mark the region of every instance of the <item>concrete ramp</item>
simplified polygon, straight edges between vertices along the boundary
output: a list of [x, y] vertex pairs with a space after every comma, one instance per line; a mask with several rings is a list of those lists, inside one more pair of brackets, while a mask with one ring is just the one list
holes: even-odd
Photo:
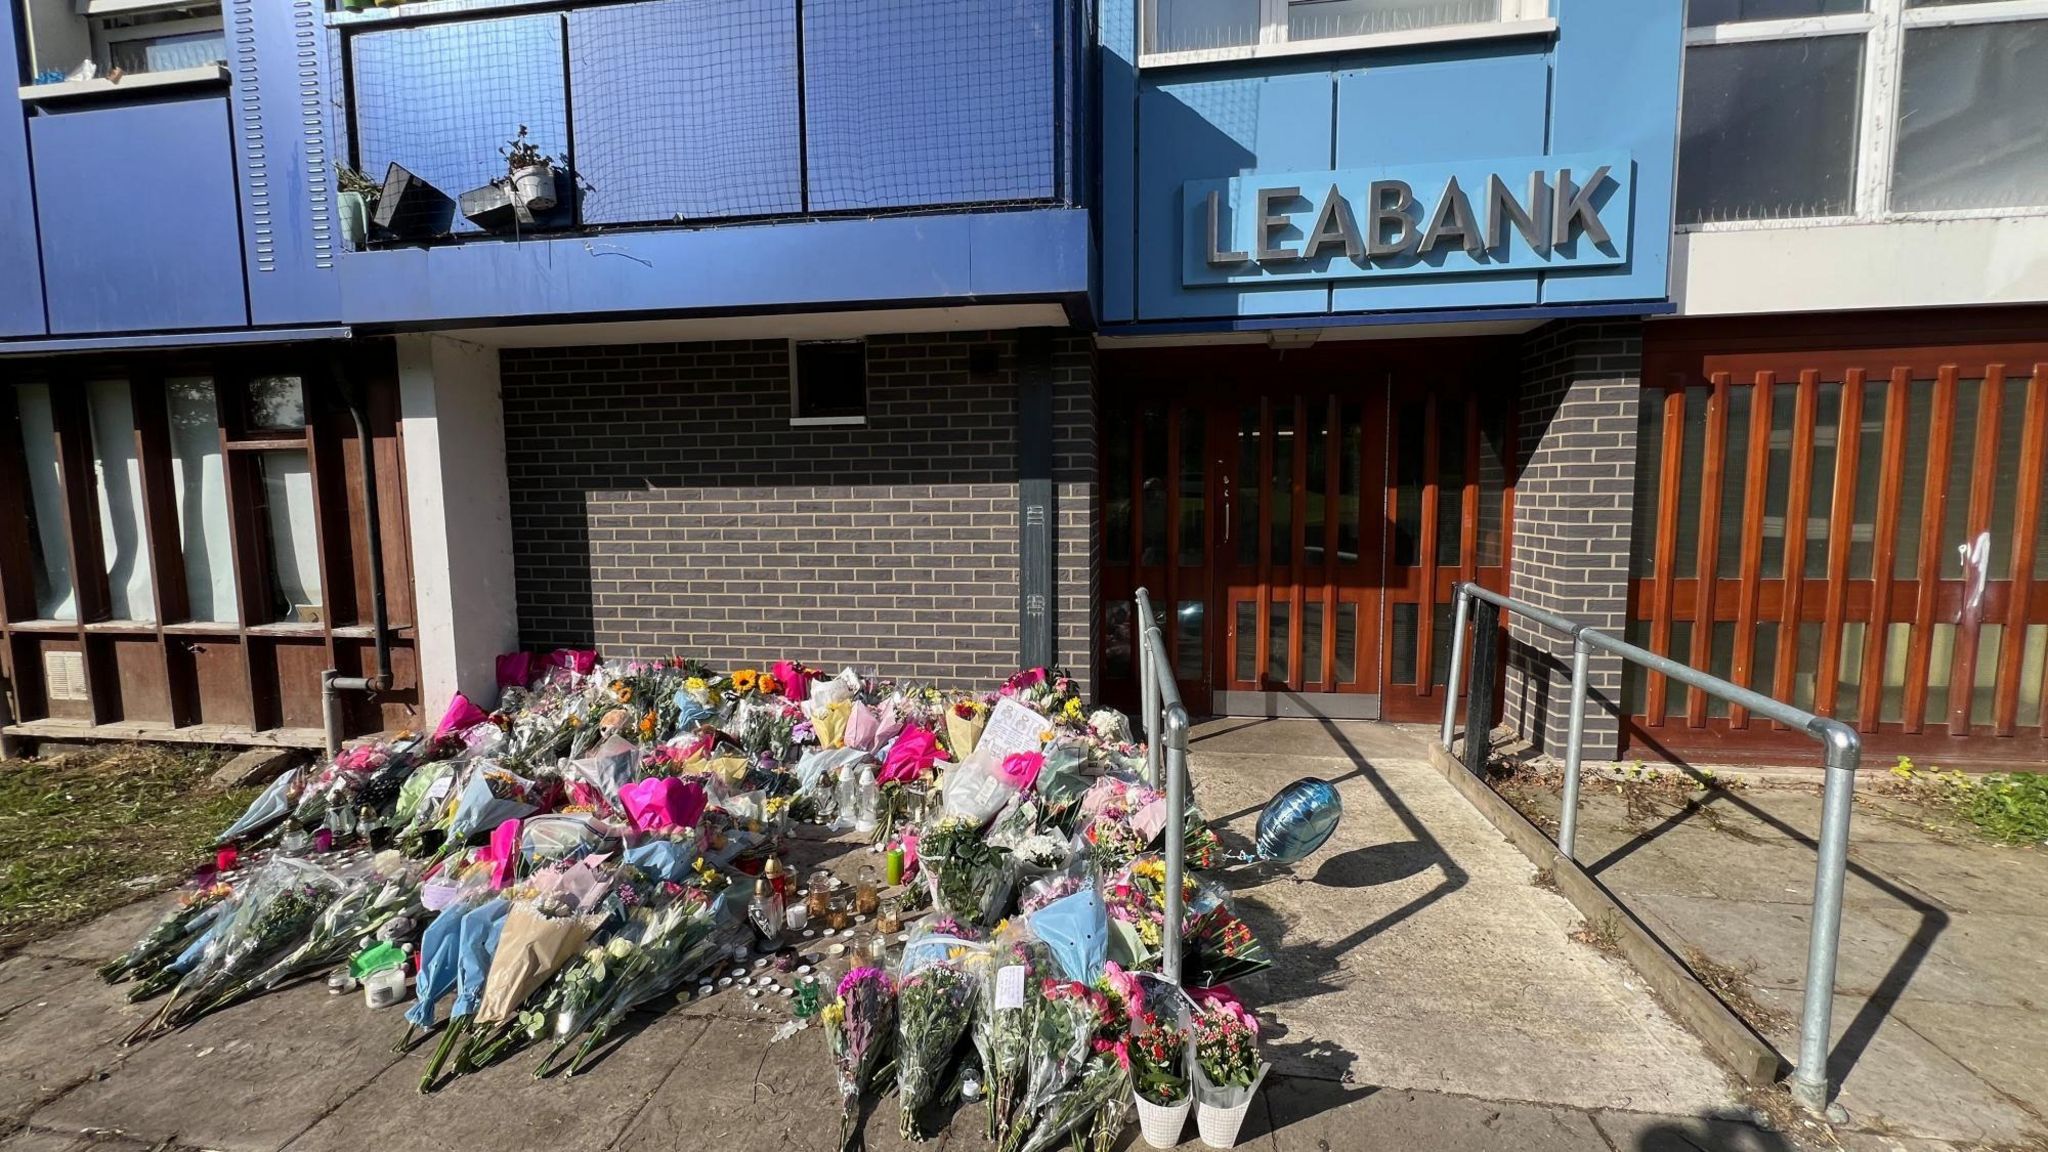
[[1726, 1115], [1739, 1107], [1731, 1080], [1694, 1037], [1665, 1013], [1626, 966], [1572, 936], [1582, 919], [1563, 898], [1535, 884], [1533, 866], [1430, 767], [1418, 732], [1368, 723], [1238, 719], [1206, 722], [1191, 737], [1190, 770], [1202, 808], [1237, 848], [1249, 845], [1260, 809], [1275, 790], [1303, 775], [1335, 781], [1346, 809], [1333, 841], [1300, 866], [1240, 866], [1231, 884], [1241, 910], [1274, 952], [1274, 968], [1245, 982], [1246, 998], [1279, 1021], [1271, 1046], [1276, 1074], [1582, 1109], [1689, 1116]]

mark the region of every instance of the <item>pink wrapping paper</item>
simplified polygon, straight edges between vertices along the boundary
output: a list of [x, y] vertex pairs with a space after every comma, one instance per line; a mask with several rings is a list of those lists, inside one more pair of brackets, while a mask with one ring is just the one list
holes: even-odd
[[461, 732], [485, 722], [488, 718], [487, 714], [458, 691], [453, 697], [434, 733], [434, 739], [438, 740], [451, 734]]
[[673, 828], [694, 829], [703, 815], [708, 799], [702, 780], [667, 777], [656, 777], [624, 785], [620, 789], [621, 800], [634, 827], [642, 831], [659, 831]]
[[871, 706], [863, 702], [855, 702], [852, 707], [847, 721], [843, 738], [846, 747], [872, 752], [878, 745], [879, 719]]
[[594, 650], [584, 650], [563, 648], [554, 651], [543, 658], [543, 664], [548, 667], [558, 667], [565, 668], [579, 675], [588, 675], [595, 667], [598, 661], [598, 653]]
[[811, 682], [818, 678], [816, 673], [803, 668], [794, 662], [783, 660], [774, 662], [770, 669], [784, 697], [794, 701], [802, 701], [808, 698]]
[[492, 888], [503, 889], [512, 879], [519, 854], [522, 830], [522, 820], [516, 818], [504, 821], [494, 829], [488, 845], [480, 855], [480, 860], [492, 864]]
[[913, 725], [904, 728], [890, 749], [882, 769], [876, 778], [882, 783], [914, 781], [929, 772], [937, 757], [938, 746], [935, 734], [922, 727]]
[[499, 655], [496, 660], [496, 684], [501, 691], [510, 687], [528, 687], [536, 676], [535, 657], [528, 652], [513, 652]]
[[1016, 787], [1019, 792], [1029, 790], [1044, 765], [1044, 754], [1033, 752], [1019, 752], [1005, 756], [998, 768], [998, 775]]

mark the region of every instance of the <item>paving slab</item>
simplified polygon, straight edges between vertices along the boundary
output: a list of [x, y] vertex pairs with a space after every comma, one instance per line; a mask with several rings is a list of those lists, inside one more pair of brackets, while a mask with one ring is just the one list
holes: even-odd
[[84, 1134], [72, 1132], [58, 1132], [25, 1127], [0, 1141], [0, 1152], [162, 1152], [146, 1144], [103, 1133]]
[[285, 1146], [293, 1152], [360, 1152], [364, 1149], [432, 1149], [447, 1152], [504, 1152], [509, 1149], [548, 1149], [563, 1152], [592, 1152], [607, 1147], [682, 1067], [709, 1067], [711, 1053], [695, 1051], [708, 1026], [704, 1021], [646, 1015], [628, 1020], [631, 1033], [578, 1076], [535, 1080], [531, 1071], [542, 1053], [520, 1052], [481, 1072], [451, 1080], [429, 1095], [416, 1090], [432, 1050], [425, 1045], [392, 1064]]
[[[1793, 990], [1804, 988], [1812, 910], [1806, 905], [1630, 893], [1626, 903], [1654, 918], [1653, 926], [1664, 939], [1702, 950], [1717, 961], [1738, 969], [1753, 961], [1759, 966], [1750, 983]], [[1862, 910], [1845, 910], [1841, 924], [1836, 991], [1865, 998], [1906, 978], [1915, 996], [1957, 1003], [1996, 1006], [2017, 1003], [2006, 990], [1986, 983], [1978, 974], [1916, 942], [1940, 926], [1911, 913], [1888, 917]]]
[[[1876, 1018], [1874, 1029], [1862, 1014], [1866, 1002], [1856, 997], [1836, 997], [1832, 1010], [1830, 1059], [1832, 1079], [1840, 1085], [1836, 1100], [1849, 1112], [1851, 1129], [1962, 1142], [2020, 1144], [2029, 1141], [2048, 1141], [2048, 1133], [2032, 1115], [1918, 1033], [1893, 1011]], [[1796, 1021], [1800, 997], [1794, 993], [1766, 988], [1755, 995]], [[1796, 1052], [1796, 1029], [1775, 1031], [1770, 1037], [1786, 1052]], [[1854, 1039], [1845, 1047], [1842, 1039], [1854, 1029]]]
[[2038, 1014], [1984, 1011], [1972, 1005], [1947, 1004], [1921, 999], [1906, 999], [1897, 1005], [1893, 1014], [1915, 1033], [1999, 1092], [2017, 1100], [2032, 1102], [2048, 1100], [2048, 1038]]
[[[1740, 1113], [1691, 1117], [1677, 1117], [1604, 1110], [1591, 1117], [1613, 1148], [1622, 1152], [1792, 1152], [1796, 1145], [1783, 1134], [1762, 1130]], [[1810, 1143], [1818, 1143], [1822, 1134], [1816, 1124]]]
[[21, 950], [23, 955], [61, 958], [87, 962], [96, 966], [124, 952], [152, 926], [172, 903], [170, 897], [154, 897], [137, 901], [108, 913], [84, 925], [42, 940], [28, 943]]
[[1272, 721], [1199, 726], [1189, 762], [1199, 801], [1229, 841], [1249, 841], [1265, 799], [1292, 780], [1310, 774], [1335, 781], [1346, 812], [1332, 842], [1300, 866], [1239, 868], [1230, 875], [1237, 905], [1277, 959], [1273, 969], [1243, 981], [1243, 990], [1273, 1025], [1271, 1060], [1282, 1074], [1587, 1108], [1616, 1107], [1685, 1114], [1732, 1104], [1727, 1077], [1698, 1043], [1633, 982], [1633, 971], [1566, 937], [1580, 918], [1563, 898], [1533, 886], [1534, 868], [1422, 759], [1423, 747], [1408, 733], [1378, 725]]
[[[1569, 1109], [1477, 1099], [1439, 1093], [1378, 1087], [1347, 1086], [1309, 1080], [1283, 1079], [1262, 1089], [1263, 1110], [1255, 1108], [1241, 1133], [1240, 1147], [1273, 1149], [1277, 1152], [1334, 1152], [1355, 1149], [1437, 1149], [1476, 1152], [1608, 1152], [1608, 1147], [1587, 1113]], [[1186, 1147], [1200, 1147], [1191, 1121]]]
[[400, 1030], [395, 1012], [366, 1012], [359, 997], [333, 997], [319, 986], [300, 986], [204, 1018], [187, 1029], [123, 1051], [111, 1039], [96, 1049], [102, 1059], [119, 1062], [105, 1079], [90, 1080], [34, 1113], [31, 1124], [56, 1130], [106, 1129], [149, 1142], [167, 1141], [224, 1152], [272, 1152], [320, 1119], [397, 1059], [388, 1049]]
[[13, 1002], [0, 1016], [0, 1127], [26, 1117], [32, 1110], [74, 1086], [118, 1065], [122, 1057], [116, 1043], [133, 1025], [136, 1015], [117, 989], [107, 987], [85, 965], [24, 955], [7, 962], [6, 999]]

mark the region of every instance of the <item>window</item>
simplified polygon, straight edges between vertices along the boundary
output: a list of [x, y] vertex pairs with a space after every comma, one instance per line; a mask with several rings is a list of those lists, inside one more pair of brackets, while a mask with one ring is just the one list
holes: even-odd
[[200, 0], [26, 0], [24, 11], [33, 75], [69, 73], [87, 58], [95, 64], [99, 78], [106, 79], [117, 68], [127, 75], [216, 68], [227, 61], [227, 49], [220, 2]]
[[2048, 207], [2048, 88], [2037, 79], [2048, 72], [2048, 0], [1689, 0], [1678, 210], [1680, 226], [1811, 218], [1883, 219], [1893, 214], [1977, 213]]
[[215, 381], [207, 377], [174, 378], [165, 382], [172, 463], [172, 477], [190, 620], [206, 622], [233, 621], [236, 617], [236, 589]]
[[60, 462], [57, 454], [56, 421], [51, 388], [46, 382], [20, 385], [15, 394], [18, 425], [28, 484], [29, 541], [36, 617], [45, 620], [76, 621], [77, 607], [71, 573]]
[[1144, 0], [1144, 53], [1150, 63], [1173, 63], [1211, 58], [1224, 59], [1468, 37], [1472, 35], [1512, 34], [1549, 29], [1549, 0]]
[[322, 591], [313, 479], [306, 451], [290, 449], [258, 452], [268, 566], [271, 619], [296, 623], [319, 623], [322, 619]]
[[87, 395], [96, 480], [102, 561], [106, 568], [109, 617], [115, 621], [152, 621], [156, 618], [152, 575], [143, 509], [145, 503], [131, 388], [127, 379], [101, 379], [88, 382]]
[[865, 424], [867, 406], [865, 341], [856, 340], [792, 342], [792, 425], [850, 425]]

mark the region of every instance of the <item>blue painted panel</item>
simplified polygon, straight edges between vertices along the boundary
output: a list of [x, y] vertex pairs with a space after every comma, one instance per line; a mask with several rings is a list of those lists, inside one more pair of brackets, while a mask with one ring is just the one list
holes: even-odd
[[335, 127], [342, 122], [324, 94], [331, 58], [318, 0], [231, 0], [227, 12], [235, 59], [238, 176], [251, 321], [259, 325], [305, 324], [336, 319], [340, 309], [336, 255], [341, 244], [331, 160], [337, 147]]
[[797, 213], [802, 209], [795, 8], [789, 0], [660, 0], [649, 3], [573, 11], [568, 18], [578, 175], [584, 184], [583, 219], [596, 225]]
[[1669, 268], [1682, 49], [1682, 5], [1643, 3], [1638, 0], [1552, 0], [1560, 22], [1551, 110], [1551, 148], [1560, 152], [1596, 147], [1626, 149], [1636, 157], [1635, 212], [1637, 241], [1632, 260], [1616, 271], [1552, 272], [1544, 280], [1542, 301], [1566, 303], [1624, 299], [1665, 299], [1669, 294]]
[[810, 210], [828, 211], [1045, 199], [1058, 196], [1055, 174], [1054, 0], [806, 0], [804, 7], [805, 87]]
[[[42, 335], [45, 331], [43, 288], [39, 263], [34, 200], [30, 182], [29, 150], [24, 106], [11, 100], [0, 107], [0, 337]], [[0, 12], [0, 61], [12, 65], [19, 59], [15, 20]], [[0, 76], [14, 77], [13, 69], [0, 69]]]
[[[1548, 40], [1502, 45], [1497, 56], [1467, 50], [1449, 58], [1398, 59], [1337, 75], [1337, 168], [1542, 155], [1545, 149], [1549, 77]], [[1344, 285], [1333, 290], [1332, 309], [1339, 312], [1529, 304], [1537, 299], [1537, 278], [1521, 273], [1464, 275], [1455, 279]], [[1408, 110], [1406, 114], [1389, 114], [1390, 109]]]
[[1100, 84], [1101, 196], [1098, 218], [1101, 240], [1099, 311], [1105, 322], [1125, 322], [1135, 318], [1136, 277], [1134, 251], [1136, 236], [1138, 74], [1137, 69], [1137, 17], [1133, 0], [1104, 0], [1100, 15]]
[[1325, 311], [1330, 291], [1324, 286], [1226, 287], [1186, 291], [1181, 288], [1181, 253], [1185, 250], [1204, 251], [1200, 213], [1183, 213], [1183, 185], [1192, 180], [1227, 178], [1251, 171], [1327, 170], [1332, 162], [1333, 79], [1327, 71], [1313, 70], [1274, 76], [1241, 76], [1140, 87], [1138, 113], [1138, 184], [1136, 248], [1139, 318], [1150, 319], [1193, 316], [1266, 315]]
[[345, 318], [348, 323], [479, 321], [544, 314], [566, 319], [580, 315], [725, 310], [794, 306], [1060, 298], [1088, 291], [1088, 222], [1081, 209], [1040, 210], [818, 221], [755, 226], [635, 232], [600, 238], [574, 237], [349, 253], [343, 259]]
[[249, 323], [227, 99], [201, 97], [130, 106], [41, 113], [29, 121], [52, 334], [236, 327]]
[[[568, 144], [561, 15], [538, 15], [381, 30], [353, 37], [354, 90], [352, 95], [360, 158], [365, 174], [378, 181], [394, 161], [428, 181], [453, 198], [507, 174], [501, 149], [523, 124], [529, 128], [529, 140], [547, 155], [562, 158]], [[457, 215], [456, 231], [479, 230]]]

